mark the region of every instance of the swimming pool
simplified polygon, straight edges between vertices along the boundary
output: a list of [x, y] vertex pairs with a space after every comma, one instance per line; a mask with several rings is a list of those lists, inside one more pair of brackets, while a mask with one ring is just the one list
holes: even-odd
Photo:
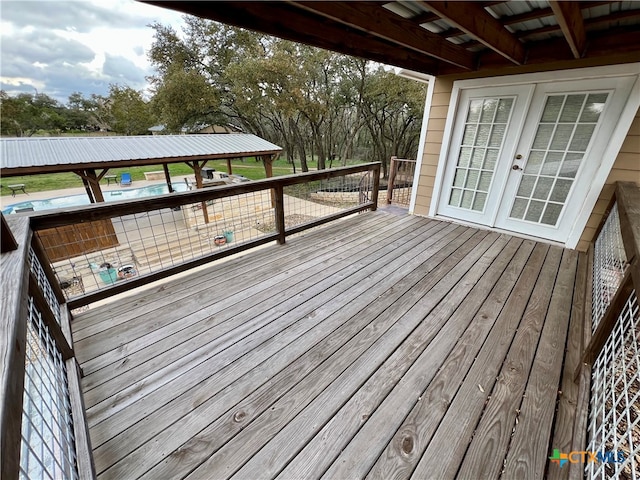
[[[40, 211], [86, 205], [90, 204], [88, 196], [84, 194], [40, 200], [25, 201], [13, 204], [7, 206], [2, 209], [2, 214], [11, 214], [23, 209], [33, 209], [33, 211]], [[168, 193], [168, 188], [166, 184], [157, 184], [144, 187], [122, 190], [103, 191], [104, 198], [106, 202], [120, 200], [131, 199], [135, 199], [164, 194]], [[187, 185], [183, 183], [177, 183], [172, 185], [174, 190], [179, 192], [187, 190]]]

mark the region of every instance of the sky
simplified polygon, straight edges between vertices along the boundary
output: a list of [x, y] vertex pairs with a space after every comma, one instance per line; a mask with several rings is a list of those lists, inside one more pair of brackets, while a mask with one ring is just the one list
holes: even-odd
[[178, 32], [183, 22], [181, 14], [170, 10], [129, 0], [76, 0], [68, 1], [46, 0], [0, 0], [0, 88], [11, 95], [23, 92], [32, 93], [44, 93], [66, 105], [70, 93], [81, 92], [86, 98], [92, 94], [108, 95], [109, 84], [127, 85], [137, 90], [145, 90], [147, 86], [145, 78], [153, 72], [146, 56], [153, 40], [153, 31], [148, 25], [154, 22], [170, 25]]

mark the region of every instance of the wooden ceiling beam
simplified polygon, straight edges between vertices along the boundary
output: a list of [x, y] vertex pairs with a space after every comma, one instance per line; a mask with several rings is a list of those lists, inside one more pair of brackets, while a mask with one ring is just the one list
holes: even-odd
[[519, 65], [523, 64], [525, 60], [525, 49], [523, 45], [517, 38], [504, 28], [501, 22], [492, 17], [481, 4], [470, 1], [461, 2], [447, 1], [423, 1], [422, 4], [438, 15], [444, 20], [468, 34], [512, 62]]
[[555, 15], [556, 20], [575, 58], [581, 58], [584, 52], [586, 45], [586, 34], [585, 27], [579, 3], [571, 1], [565, 1], [549, 0], [549, 4]]
[[354, 29], [363, 31], [371, 35], [393, 43], [401, 47], [408, 48], [415, 51], [458, 66], [471, 71], [474, 66], [474, 56], [468, 51], [417, 25], [410, 20], [402, 18], [379, 5], [374, 5], [369, 3], [345, 2], [289, 1], [292, 5], [342, 24]]

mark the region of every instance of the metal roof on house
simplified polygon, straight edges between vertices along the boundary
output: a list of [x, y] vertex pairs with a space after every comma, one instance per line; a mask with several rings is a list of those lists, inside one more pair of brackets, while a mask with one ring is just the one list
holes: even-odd
[[143, 165], [179, 162], [195, 159], [235, 158], [278, 154], [282, 148], [257, 136], [250, 134], [196, 134], [190, 135], [77, 137], [0, 138], [0, 164], [3, 176], [55, 172], [70, 171], [80, 168], [109, 168], [119, 166]]

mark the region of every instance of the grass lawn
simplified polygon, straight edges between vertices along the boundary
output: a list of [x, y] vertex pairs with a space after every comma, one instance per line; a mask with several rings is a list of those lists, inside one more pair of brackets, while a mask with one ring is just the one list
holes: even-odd
[[[48, 174], [8, 177], [2, 177], [0, 181], [1, 186], [1, 195], [10, 195], [11, 191], [6, 186], [10, 185], [24, 183], [28, 192], [35, 192], [77, 187], [83, 186], [80, 176], [73, 173], [55, 173]], [[257, 162], [252, 157], [243, 161], [238, 159], [232, 161], [232, 170], [234, 174], [242, 175], [253, 180], [261, 179], [266, 177], [262, 162]], [[162, 165], [147, 166], [109, 169], [108, 174], [120, 174], [124, 172], [130, 172], [133, 181], [140, 180], [145, 180], [144, 172], [162, 170]], [[193, 170], [187, 165], [183, 163], [169, 164], [170, 175], [176, 177], [193, 175]], [[273, 165], [273, 176], [287, 175], [293, 173], [293, 167], [285, 160], [278, 159]], [[226, 173], [227, 166], [225, 160], [208, 161], [207, 166]]]

